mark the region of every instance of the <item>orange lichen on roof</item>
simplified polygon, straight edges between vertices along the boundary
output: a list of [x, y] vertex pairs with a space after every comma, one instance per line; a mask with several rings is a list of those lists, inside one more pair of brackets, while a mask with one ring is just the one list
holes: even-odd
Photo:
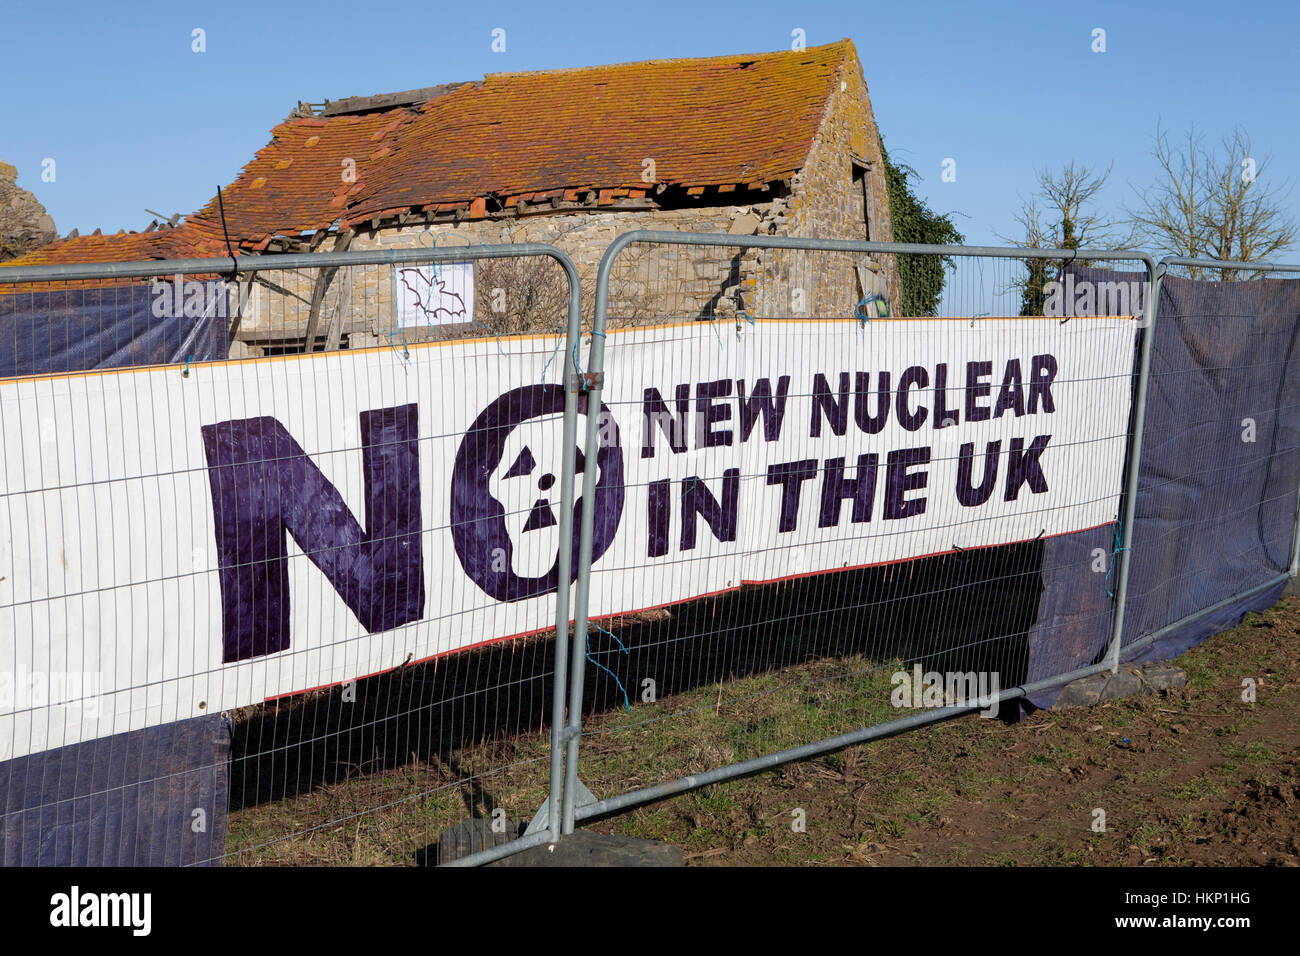
[[[794, 175], [804, 164], [843, 63], [855, 53], [850, 40], [799, 51], [685, 60], [664, 60], [577, 69], [488, 75], [482, 85], [466, 85], [424, 104], [418, 119], [398, 133], [392, 157], [374, 170], [348, 210], [348, 219], [361, 220], [411, 202], [464, 201], [490, 195], [511, 195], [576, 186], [601, 189], [644, 187], [643, 172], [653, 163], [655, 182], [692, 187], [781, 180]], [[415, 199], [397, 191], [411, 186]]]
[[0, 265], [0, 267], [73, 263], [121, 262], [185, 258], [224, 254], [224, 248], [219, 252], [207, 252], [208, 243], [200, 232], [183, 225], [177, 228], [143, 233], [138, 232], [103, 235], [80, 236], [56, 241]]
[[[339, 218], [339, 206], [334, 201], [341, 188], [345, 193], [365, 181], [381, 159], [370, 159], [375, 150], [372, 137], [378, 132], [390, 132], [410, 123], [416, 115], [405, 109], [366, 115], [290, 120], [273, 129], [273, 138], [244, 169], [240, 177], [223, 192], [226, 225], [233, 240], [252, 246], [275, 234], [290, 235], [327, 228]], [[221, 213], [215, 198], [190, 220], [221, 233]]]
[[[488, 75], [482, 82], [457, 84], [419, 107], [287, 120], [272, 131], [272, 139], [223, 193], [225, 223], [236, 249], [265, 250], [272, 238], [345, 227], [406, 210], [487, 216], [492, 209], [537, 196], [575, 201], [595, 192], [600, 206], [626, 196], [641, 198], [656, 184], [682, 188], [695, 197], [711, 187], [757, 186], [790, 178], [803, 167], [845, 63], [857, 57], [851, 40], [795, 51], [695, 59], [662, 60], [571, 69]], [[104, 243], [57, 242], [40, 261], [79, 262], [171, 257], [172, 249], [159, 233], [104, 237]], [[176, 248], [225, 255], [221, 214], [215, 198], [177, 229], [168, 231]], [[642, 176], [653, 168], [650, 184]]]

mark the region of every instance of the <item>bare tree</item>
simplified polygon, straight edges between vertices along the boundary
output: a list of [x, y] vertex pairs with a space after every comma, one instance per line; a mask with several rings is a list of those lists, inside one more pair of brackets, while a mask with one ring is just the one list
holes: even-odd
[[[475, 264], [475, 315], [479, 324], [495, 335], [564, 333], [567, 327], [569, 291], [566, 275], [558, 263], [548, 257], [520, 257], [478, 260]], [[610, 299], [609, 322], [611, 328], [680, 319], [684, 313], [670, 308], [677, 281], [658, 284], [636, 278], [639, 249], [633, 247], [619, 261], [625, 268], [630, 262], [634, 281], [613, 284], [620, 290]], [[503, 223], [499, 243], [545, 241], [572, 253], [591, 223], [581, 218], [531, 235], [523, 223]], [[590, 327], [594, 308], [594, 270], [581, 274], [580, 307], [586, 329]]]
[[[1053, 248], [1076, 249], [1088, 246], [1102, 246], [1115, 244], [1115, 223], [1096, 210], [1096, 199], [1110, 176], [1113, 164], [1101, 172], [1073, 160], [1059, 171], [1037, 170], [1037, 190], [1022, 205], [1016, 219], [1022, 234], [1015, 238], [999, 236], [1005, 242], [1026, 248]], [[1021, 295], [1021, 315], [1041, 315], [1046, 293], [1043, 289], [1051, 279], [1058, 260], [1034, 258], [1023, 260], [1027, 273], [1012, 281], [1011, 287]]]
[[[1128, 211], [1135, 237], [1169, 255], [1243, 262], [1264, 262], [1290, 249], [1300, 235], [1296, 222], [1283, 208], [1291, 192], [1287, 182], [1269, 183], [1265, 179], [1269, 158], [1256, 159], [1248, 133], [1239, 126], [1223, 137], [1216, 148], [1207, 147], [1203, 136], [1193, 125], [1176, 147], [1158, 124], [1152, 153], [1161, 170], [1158, 180], [1145, 189], [1134, 189], [1138, 203]], [[1222, 281], [1243, 278], [1240, 270], [1218, 270]], [[1190, 268], [1192, 278], [1200, 278], [1203, 270]]]
[[[475, 315], [497, 335], [563, 331], [567, 326], [568, 303], [568, 283], [563, 270], [558, 263], [548, 257], [522, 256], [479, 260], [475, 266]], [[519, 241], [515, 228], [507, 228], [501, 241], [508, 243]]]

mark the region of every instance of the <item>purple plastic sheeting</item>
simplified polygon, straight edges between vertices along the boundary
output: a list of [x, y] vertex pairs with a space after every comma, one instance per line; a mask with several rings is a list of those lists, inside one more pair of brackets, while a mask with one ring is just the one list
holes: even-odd
[[229, 778], [230, 728], [224, 716], [212, 715], [110, 736], [0, 762], [0, 866], [167, 866], [219, 864], [224, 849]]
[[[176, 315], [174, 309], [155, 309], [159, 294], [149, 282], [103, 288], [72, 288], [64, 290], [10, 292], [0, 285], [0, 377], [61, 373], [99, 369], [217, 360], [228, 356], [228, 308], [223, 307], [228, 291], [217, 281], [191, 284], [206, 296], [208, 317]], [[159, 283], [159, 289], [170, 292], [174, 282]]]
[[[1300, 479], [1300, 352], [1300, 281], [1269, 279], [1223, 282], [1165, 277], [1162, 282], [1154, 342], [1132, 546], [1127, 610], [1123, 635], [1124, 646], [1288, 570]], [[1096, 571], [1096, 550], [1103, 550], [1106, 569], [1113, 567], [1117, 530], [1113, 527], [1056, 538], [1046, 544], [1042, 573], [1044, 589], [1037, 625], [1030, 631], [1030, 681], [1098, 662], [1106, 653], [1112, 622], [1113, 575]], [[1279, 583], [1175, 630], [1123, 657], [1131, 661], [1173, 658], [1211, 635], [1237, 625], [1246, 612], [1275, 605], [1285, 584]], [[1144, 277], [1092, 269], [1076, 269], [1075, 281], [1129, 281]], [[1059, 688], [1032, 695], [1035, 706], [1051, 706]]]
[[368, 632], [387, 630], [422, 618], [425, 598], [421, 520], [417, 405], [413, 403], [361, 413], [366, 528], [362, 529], [337, 490], [278, 420], [267, 416], [203, 425], [220, 565], [223, 629], [223, 663], [245, 660], [287, 649], [291, 640], [287, 530], [312, 562], [319, 568]]

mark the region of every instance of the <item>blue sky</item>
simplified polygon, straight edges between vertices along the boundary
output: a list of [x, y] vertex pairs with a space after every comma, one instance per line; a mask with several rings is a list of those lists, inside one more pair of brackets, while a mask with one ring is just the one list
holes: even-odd
[[[19, 167], [19, 185], [33, 191], [53, 216], [60, 232], [143, 228], [151, 217], [143, 209], [192, 213], [232, 179], [300, 98], [313, 101], [413, 88], [500, 72], [646, 59], [789, 49], [792, 29], [803, 29], [809, 46], [848, 37], [856, 41], [880, 127], [892, 155], [918, 169], [920, 193], [939, 211], [950, 211], [971, 243], [1014, 232], [1013, 218], [1039, 167], [1056, 167], [1073, 159], [1114, 171], [1102, 205], [1114, 212], [1156, 173], [1149, 152], [1157, 119], [1177, 134], [1194, 122], [1214, 139], [1239, 123], [1252, 135], [1258, 156], [1271, 156], [1270, 179], [1300, 181], [1296, 36], [1300, 35], [1300, 4], [1280, 0], [1045, 4], [1041, 2], [779, 2], [527, 3], [273, 2], [70, 3], [4, 1], [0, 11], [0, 158]], [[506, 29], [506, 52], [491, 52], [492, 29]], [[206, 53], [192, 52], [191, 30], [206, 30]], [[1091, 52], [1093, 29], [1106, 30], [1106, 53]], [[942, 162], [956, 159], [956, 182], [941, 181]], [[55, 182], [41, 181], [44, 159], [55, 159]], [[1300, 187], [1289, 204], [1300, 209]]]

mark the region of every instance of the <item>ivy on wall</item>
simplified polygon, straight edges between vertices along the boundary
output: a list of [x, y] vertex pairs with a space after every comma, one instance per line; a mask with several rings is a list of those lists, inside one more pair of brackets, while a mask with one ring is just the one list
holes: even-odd
[[[916, 171], [908, 165], [892, 163], [882, 144], [882, 153], [894, 240], [898, 242], [937, 244], [959, 244], [965, 241], [948, 214], [937, 214], [913, 192], [909, 180], [918, 177]], [[945, 268], [953, 265], [952, 258], [929, 255], [898, 255], [898, 267], [901, 283], [901, 299], [893, 313], [900, 316], [937, 316], [945, 279]]]

